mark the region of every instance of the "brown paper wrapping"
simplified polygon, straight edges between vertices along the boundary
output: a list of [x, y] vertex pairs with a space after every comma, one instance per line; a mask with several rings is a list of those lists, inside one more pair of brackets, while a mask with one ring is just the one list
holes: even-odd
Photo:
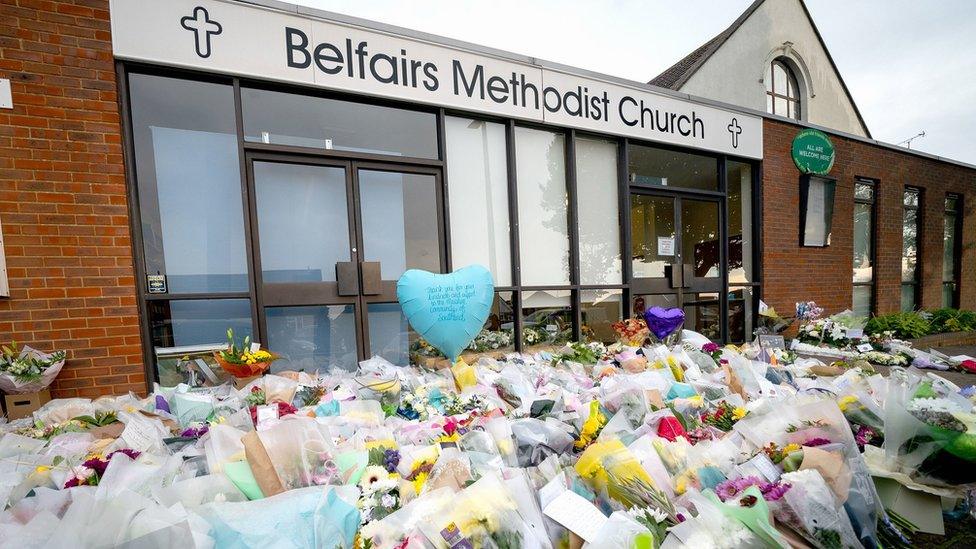
[[261, 441], [256, 431], [251, 431], [242, 437], [242, 442], [244, 446], [246, 459], [252, 471], [254, 477], [263, 494], [268, 497], [284, 492], [284, 488], [276, 472], [265, 447]]

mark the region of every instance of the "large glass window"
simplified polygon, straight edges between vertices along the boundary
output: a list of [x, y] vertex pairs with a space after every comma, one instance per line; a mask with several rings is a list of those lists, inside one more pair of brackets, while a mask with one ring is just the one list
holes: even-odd
[[597, 341], [605, 343], [612, 343], [616, 341], [617, 337], [612, 327], [613, 323], [622, 319], [622, 290], [616, 289], [606, 290], [582, 290], [581, 295], [581, 308], [582, 322], [581, 335], [585, 341]]
[[518, 198], [521, 285], [527, 286], [566, 285], [570, 283], [568, 225], [568, 199], [565, 164], [565, 137], [558, 133], [522, 127], [516, 127], [515, 134]]
[[266, 308], [266, 319], [268, 335], [268, 346], [280, 355], [281, 359], [272, 363], [272, 373], [287, 370], [312, 372], [327, 371], [332, 368], [351, 370], [358, 364], [355, 319], [355, 314], [352, 305], [332, 305], [326, 306], [272, 307]]
[[485, 265], [492, 272], [496, 286], [508, 286], [512, 285], [508, 200], [508, 178], [505, 125], [501, 124], [456, 117], [446, 117], [445, 124], [452, 263], [455, 269], [473, 264]]
[[617, 146], [614, 141], [578, 138], [575, 140], [576, 150], [577, 203], [579, 238], [580, 283], [586, 285], [618, 284], [622, 283], [620, 240]]
[[666, 276], [667, 269], [674, 261], [674, 250], [658, 242], [670, 243], [672, 247], [676, 234], [674, 203], [672, 198], [646, 195], [631, 195], [631, 247], [632, 277], [637, 278], [662, 278]]
[[573, 339], [573, 309], [571, 299], [571, 291], [567, 290], [539, 290], [522, 292], [522, 347], [530, 352], [542, 349], [561, 346]]
[[[254, 333], [249, 299], [188, 299], [184, 300], [156, 300], [148, 303], [150, 336], [155, 356], [179, 357], [190, 354], [206, 354], [205, 349], [219, 347], [227, 342], [226, 330], [232, 329], [239, 342]], [[186, 372], [177, 369], [178, 361], [174, 359], [157, 360], [157, 374], [159, 382], [165, 386], [173, 386], [186, 380]]]
[[902, 229], [903, 235], [901, 269], [901, 311], [912, 311], [919, 307], [920, 267], [918, 263], [920, 238], [919, 231], [919, 216], [921, 211], [920, 202], [920, 190], [915, 188], [905, 188], [903, 195], [903, 222]]
[[226, 85], [139, 74], [131, 74], [129, 81], [135, 159], [146, 273], [165, 275], [169, 294], [231, 292], [247, 292], [248, 282], [240, 169], [236, 131], [233, 87]]
[[628, 173], [630, 183], [643, 186], [660, 186], [718, 191], [718, 160], [713, 157], [637, 145], [631, 145], [628, 150]]
[[277, 144], [344, 151], [423, 158], [438, 158], [436, 114], [291, 93], [245, 88], [241, 90], [244, 122], [245, 140], [252, 142]]
[[962, 211], [961, 206], [962, 198], [958, 195], [950, 194], [945, 198], [944, 216], [943, 263], [942, 286], [942, 307], [959, 308], [959, 291], [961, 243], [961, 223]]
[[408, 269], [414, 268], [437, 272], [441, 270], [436, 181], [433, 175], [371, 170], [359, 170], [358, 174], [363, 247], [362, 253], [365, 261], [380, 262], [382, 280], [396, 280]]
[[873, 232], [876, 183], [871, 180], [858, 178], [855, 182], [854, 195], [853, 245], [853, 299], [852, 310], [858, 315], [867, 317], [871, 314], [873, 303], [874, 281], [873, 273], [874, 257]]
[[348, 214], [346, 204], [346, 170], [340, 167], [260, 162], [254, 162], [254, 169], [262, 275], [264, 283], [293, 282], [319, 282], [336, 280], [335, 263], [349, 260]]
[[754, 245], [753, 228], [755, 222], [752, 201], [752, 168], [750, 164], [729, 161], [726, 167], [728, 196], [728, 254], [729, 284], [755, 283], [753, 276]]

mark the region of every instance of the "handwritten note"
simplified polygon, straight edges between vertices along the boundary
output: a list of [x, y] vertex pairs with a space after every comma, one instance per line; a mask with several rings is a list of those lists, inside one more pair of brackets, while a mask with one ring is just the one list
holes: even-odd
[[585, 540], [592, 543], [596, 538], [599, 531], [607, 521], [607, 517], [591, 503], [574, 492], [566, 490], [553, 499], [544, 509], [544, 514], [576, 534]]
[[465, 305], [476, 293], [475, 284], [457, 284], [452, 286], [433, 286], [427, 289], [427, 295], [430, 305], [430, 311], [438, 322], [447, 321], [462, 321], [465, 317]]

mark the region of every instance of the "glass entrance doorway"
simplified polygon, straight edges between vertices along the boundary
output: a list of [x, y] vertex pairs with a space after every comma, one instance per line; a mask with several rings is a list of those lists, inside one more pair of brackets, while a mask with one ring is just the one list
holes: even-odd
[[444, 264], [440, 171], [436, 168], [408, 167], [393, 164], [330, 160], [270, 153], [252, 153], [247, 158], [251, 235], [251, 253], [257, 289], [258, 327], [262, 343], [283, 356], [274, 364], [273, 371], [305, 369], [311, 371], [335, 366], [350, 369], [369, 356], [380, 355], [396, 364], [407, 364], [409, 345], [417, 336], [410, 329], [396, 300], [396, 281], [405, 270], [415, 268], [441, 272]]
[[631, 314], [638, 315], [652, 306], [683, 307], [686, 317], [685, 328], [697, 331], [714, 340], [722, 339], [723, 320], [720, 298], [723, 294], [725, 255], [724, 222], [722, 218], [721, 197], [686, 196], [647, 189], [633, 189], [630, 198], [631, 240]]

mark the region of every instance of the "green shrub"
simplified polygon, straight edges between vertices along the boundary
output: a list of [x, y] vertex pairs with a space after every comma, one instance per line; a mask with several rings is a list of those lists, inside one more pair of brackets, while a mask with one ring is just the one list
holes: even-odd
[[933, 333], [939, 333], [965, 331], [972, 331], [976, 330], [976, 312], [949, 308], [944, 308], [932, 311], [930, 321], [932, 327]]
[[932, 325], [922, 315], [916, 312], [900, 312], [885, 315], [875, 316], [868, 321], [865, 327], [865, 333], [872, 335], [879, 335], [883, 332], [890, 331], [899, 339], [915, 339], [932, 333]]

